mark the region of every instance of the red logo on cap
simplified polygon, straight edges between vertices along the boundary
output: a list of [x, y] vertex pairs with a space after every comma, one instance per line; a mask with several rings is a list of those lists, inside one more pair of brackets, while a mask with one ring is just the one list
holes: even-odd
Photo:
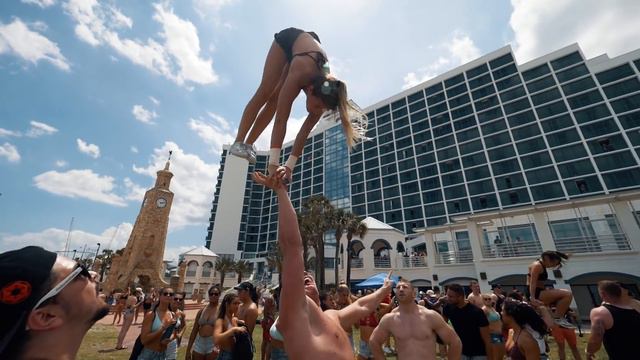
[[25, 281], [15, 281], [4, 286], [0, 291], [0, 302], [11, 305], [17, 304], [22, 302], [28, 298], [32, 292], [32, 288], [30, 283]]

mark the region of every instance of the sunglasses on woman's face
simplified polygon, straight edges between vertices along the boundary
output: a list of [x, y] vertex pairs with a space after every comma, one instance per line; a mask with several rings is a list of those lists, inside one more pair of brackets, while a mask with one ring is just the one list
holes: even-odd
[[209, 296], [220, 296], [220, 293], [216, 292], [211, 292], [210, 291]]
[[172, 296], [175, 294], [172, 292], [163, 292], [162, 295], [165, 296]]
[[185, 299], [181, 297], [174, 297], [174, 300], [177, 301], [182, 301]]

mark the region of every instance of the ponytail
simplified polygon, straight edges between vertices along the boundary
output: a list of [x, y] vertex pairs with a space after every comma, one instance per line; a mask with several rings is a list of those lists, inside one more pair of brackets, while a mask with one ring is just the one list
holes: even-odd
[[326, 107], [330, 110], [338, 112], [347, 144], [349, 150], [355, 146], [357, 142], [367, 140], [366, 133], [368, 122], [367, 116], [359, 109], [349, 103], [346, 84], [332, 76], [318, 76], [312, 80], [313, 88], [313, 94], [321, 98]]
[[545, 251], [541, 254], [541, 258], [547, 257], [551, 260], [557, 261], [561, 263], [564, 261], [562, 260], [567, 260], [569, 259], [569, 255], [565, 253], [558, 251]]

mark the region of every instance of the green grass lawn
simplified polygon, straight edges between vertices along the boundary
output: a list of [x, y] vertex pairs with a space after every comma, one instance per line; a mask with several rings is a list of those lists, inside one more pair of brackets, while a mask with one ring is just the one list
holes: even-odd
[[[103, 359], [124, 360], [129, 359], [131, 349], [116, 351], [113, 348], [116, 342], [119, 328], [108, 325], [96, 324], [86, 335], [77, 356], [78, 359], [86, 360]], [[253, 338], [257, 351], [254, 359], [260, 359], [260, 348], [262, 341], [262, 328], [258, 325], [254, 331]], [[184, 359], [187, 344], [192, 325], [191, 321], [183, 339], [183, 345], [179, 350], [178, 359]], [[557, 347], [552, 337], [549, 338], [551, 349], [551, 359], [558, 359], [557, 352]], [[578, 339], [578, 346], [583, 356], [588, 335]], [[608, 359], [602, 348], [597, 355], [596, 359], [603, 360]], [[359, 333], [356, 329], [354, 332], [354, 339], [357, 345], [359, 338]], [[567, 359], [573, 359], [567, 346]], [[129, 331], [135, 331], [134, 328]], [[395, 359], [394, 357], [388, 359]]]

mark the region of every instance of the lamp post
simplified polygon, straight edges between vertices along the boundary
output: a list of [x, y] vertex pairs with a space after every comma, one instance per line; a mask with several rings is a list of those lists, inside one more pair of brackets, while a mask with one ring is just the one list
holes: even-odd
[[74, 248], [73, 253], [73, 254], [72, 258], [75, 262], [76, 256], [77, 249], [75, 249]]
[[95, 262], [97, 258], [101, 244], [98, 241], [97, 246], [97, 248], [94, 258], [92, 265], [92, 267]]

